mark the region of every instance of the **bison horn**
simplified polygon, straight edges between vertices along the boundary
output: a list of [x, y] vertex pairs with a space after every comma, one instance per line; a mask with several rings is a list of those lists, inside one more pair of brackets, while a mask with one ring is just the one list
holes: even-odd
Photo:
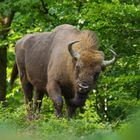
[[111, 65], [115, 63], [117, 54], [113, 51], [113, 50], [109, 49], [113, 54], [113, 58], [110, 60], [105, 60], [102, 62], [102, 66], [105, 67]]
[[78, 52], [74, 51], [72, 47], [73, 45], [74, 44], [80, 41], [74, 41], [68, 44], [68, 49], [72, 57], [76, 58], [77, 60], [80, 56], [80, 54]]

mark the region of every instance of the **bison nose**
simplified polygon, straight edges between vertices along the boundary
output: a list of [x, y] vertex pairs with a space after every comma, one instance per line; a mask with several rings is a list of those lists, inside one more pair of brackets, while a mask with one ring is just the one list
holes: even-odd
[[81, 92], [87, 92], [89, 89], [89, 85], [85, 82], [80, 83], [78, 85], [80, 93]]

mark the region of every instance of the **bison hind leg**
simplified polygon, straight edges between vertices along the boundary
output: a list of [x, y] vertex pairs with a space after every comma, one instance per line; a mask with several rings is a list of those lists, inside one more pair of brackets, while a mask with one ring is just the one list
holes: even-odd
[[34, 102], [34, 109], [36, 112], [40, 112], [40, 109], [42, 104], [42, 100], [44, 96], [44, 92], [37, 89], [35, 89]]
[[33, 91], [33, 85], [31, 84], [27, 78], [26, 74], [22, 73], [21, 75], [20, 73], [20, 78], [22, 86], [23, 92], [24, 92], [25, 100], [26, 105], [29, 105], [29, 107], [32, 107], [32, 103]]
[[24, 93], [26, 106], [27, 112], [27, 119], [29, 120], [33, 120], [34, 118], [32, 107], [33, 107], [33, 103], [32, 99], [33, 95], [33, 86], [28, 80], [26, 76], [27, 75], [23, 75], [21, 78], [20, 76], [23, 91]]

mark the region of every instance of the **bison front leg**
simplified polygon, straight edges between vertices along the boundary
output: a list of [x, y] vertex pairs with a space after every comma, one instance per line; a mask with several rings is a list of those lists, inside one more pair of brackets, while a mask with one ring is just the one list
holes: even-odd
[[76, 107], [68, 105], [70, 106], [67, 107], [68, 117], [69, 118], [71, 118], [75, 115]]
[[[67, 107], [68, 117], [71, 118], [76, 114], [76, 110], [78, 107], [70, 105]], [[84, 111], [83, 106], [80, 106], [79, 109], [80, 109], [80, 113], [84, 113]]]
[[61, 91], [59, 84], [55, 81], [50, 81], [49, 83], [48, 81], [47, 87], [47, 91], [49, 95], [49, 96], [52, 100], [54, 104], [55, 112], [57, 117], [62, 117], [62, 115], [63, 101]]

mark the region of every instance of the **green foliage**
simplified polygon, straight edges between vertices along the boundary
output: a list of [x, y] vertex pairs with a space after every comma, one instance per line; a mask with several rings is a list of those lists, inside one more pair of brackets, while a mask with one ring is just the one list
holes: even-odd
[[[40, 0], [7, 0], [0, 2], [0, 21], [3, 16], [8, 16], [10, 11], [13, 10], [16, 12], [6, 40], [0, 40], [0, 46], [9, 46], [8, 51], [7, 83], [7, 96], [8, 106], [6, 109], [0, 108], [0, 133], [3, 127], [9, 128], [9, 126], [14, 130], [13, 135], [17, 135], [17, 134], [29, 137], [33, 135], [39, 139], [45, 138], [50, 139], [94, 139], [107, 140], [111, 139], [116, 140], [121, 139], [120, 132], [124, 132], [125, 135], [130, 134], [127, 138], [124, 135], [124, 139], [131, 139], [135, 140], [139, 133], [135, 130], [140, 130], [139, 126], [132, 121], [128, 122], [126, 119], [139, 109], [140, 105], [140, 48], [139, 50], [140, 42], [140, 7], [139, 0], [70, 0], [60, 0], [56, 1], [50, 0], [44, 0], [45, 10]], [[11, 69], [15, 61], [14, 54], [14, 47], [17, 40], [26, 34], [34, 32], [51, 31], [56, 26], [65, 23], [72, 24], [81, 30], [88, 29], [95, 31], [99, 37], [100, 43], [100, 49], [105, 53], [106, 59], [110, 59], [111, 55], [108, 50], [108, 48], [114, 49], [118, 55], [118, 60], [115, 65], [107, 68], [101, 75], [98, 84], [98, 93], [90, 93], [90, 97], [87, 101], [85, 107], [85, 113], [81, 114], [77, 110], [77, 116], [70, 120], [67, 119], [65, 114], [63, 119], [56, 118], [53, 114], [54, 109], [51, 101], [48, 97], [43, 100], [43, 105], [41, 113], [38, 120], [27, 121], [27, 113], [25, 110], [23, 93], [19, 79], [16, 80], [14, 88], [11, 91], [9, 84]], [[0, 33], [2, 29], [1, 21], [0, 23]], [[136, 116], [134, 116], [130, 119], [135, 120]], [[139, 120], [135, 122], [139, 124]], [[128, 128], [128, 132], [124, 131]], [[64, 108], [64, 113], [66, 112]]]
[[[81, 119], [75, 119], [69, 120], [65, 118], [61, 119], [56, 118], [53, 114], [49, 116], [45, 115], [47, 114], [42, 114], [40, 115], [40, 119], [36, 120], [28, 121], [25, 117], [26, 113], [25, 111], [25, 107], [22, 105], [21, 107], [17, 108], [14, 109], [14, 111], [10, 111], [7, 107], [7, 109], [0, 109], [0, 134], [1, 138], [10, 139], [35, 139], [39, 140], [48, 139], [66, 139], [70, 140], [74, 139], [79, 140], [81, 139], [86, 140], [116, 140], [137, 140], [138, 137], [139, 139], [140, 121], [139, 116], [140, 114], [138, 113], [130, 117], [127, 121], [120, 124], [119, 129], [114, 131], [108, 124], [104, 125], [99, 123], [98, 125], [96, 122], [96, 127], [92, 128], [86, 127], [86, 123], [85, 120]], [[94, 125], [90, 122], [88, 123], [92, 126]], [[91, 132], [89, 131], [92, 130]], [[7, 134], [8, 131], [8, 136]]]

